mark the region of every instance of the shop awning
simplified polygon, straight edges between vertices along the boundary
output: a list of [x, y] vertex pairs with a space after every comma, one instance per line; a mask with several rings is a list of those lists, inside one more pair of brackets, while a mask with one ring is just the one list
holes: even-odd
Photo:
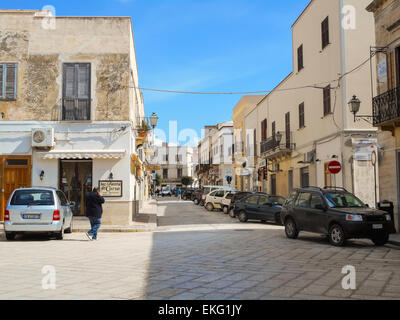
[[120, 159], [124, 157], [126, 153], [126, 150], [68, 150], [62, 151], [39, 152], [38, 155], [43, 159]]

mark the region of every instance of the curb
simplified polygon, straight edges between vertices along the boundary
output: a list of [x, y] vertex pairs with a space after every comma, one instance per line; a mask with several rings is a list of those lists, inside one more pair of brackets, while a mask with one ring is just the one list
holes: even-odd
[[398, 246], [400, 246], [400, 241], [393, 240], [389, 240], [388, 243], [391, 244]]

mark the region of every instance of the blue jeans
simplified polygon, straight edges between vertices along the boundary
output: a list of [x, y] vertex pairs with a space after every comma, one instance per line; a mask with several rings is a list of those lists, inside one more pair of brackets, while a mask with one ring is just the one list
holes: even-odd
[[93, 239], [97, 239], [97, 234], [99, 229], [101, 225], [101, 220], [100, 218], [92, 217], [88, 217], [91, 225], [91, 229], [88, 233]]

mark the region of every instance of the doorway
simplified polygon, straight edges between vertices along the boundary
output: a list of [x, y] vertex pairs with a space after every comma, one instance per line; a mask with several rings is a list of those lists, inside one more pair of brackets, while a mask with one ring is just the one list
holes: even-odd
[[4, 156], [0, 158], [0, 184], [1, 190], [0, 197], [0, 221], [4, 221], [4, 213], [6, 204], [13, 191], [18, 188], [31, 186], [31, 156]]
[[92, 174], [93, 168], [93, 164], [92, 160], [60, 160], [60, 179], [59, 183], [60, 189], [67, 195], [68, 201], [76, 202], [72, 213], [76, 216], [85, 216], [85, 201], [87, 193], [92, 191], [93, 187]]

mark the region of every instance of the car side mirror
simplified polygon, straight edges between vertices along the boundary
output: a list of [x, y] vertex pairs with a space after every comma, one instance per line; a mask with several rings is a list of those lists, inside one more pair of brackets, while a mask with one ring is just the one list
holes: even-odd
[[75, 202], [70, 202], [69, 205], [70, 208], [74, 208], [76, 204]]

